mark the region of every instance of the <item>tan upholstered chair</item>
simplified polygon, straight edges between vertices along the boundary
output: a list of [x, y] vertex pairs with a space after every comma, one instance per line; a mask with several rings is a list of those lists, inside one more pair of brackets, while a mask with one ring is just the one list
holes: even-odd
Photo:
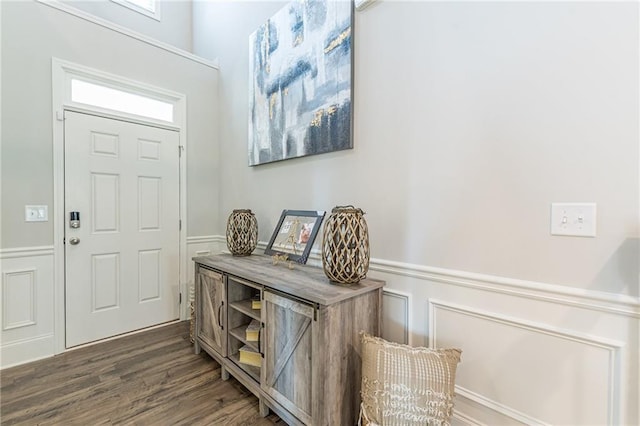
[[432, 349], [420, 347], [416, 348], [387, 341], [362, 333], [362, 361], [361, 412], [359, 425], [382, 426], [449, 425], [452, 414], [456, 368], [460, 360], [461, 349]]

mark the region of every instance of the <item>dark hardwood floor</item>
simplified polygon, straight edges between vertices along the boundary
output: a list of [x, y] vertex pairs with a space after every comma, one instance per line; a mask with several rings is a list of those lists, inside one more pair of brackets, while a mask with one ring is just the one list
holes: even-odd
[[220, 366], [206, 354], [195, 355], [189, 340], [189, 322], [174, 324], [67, 352], [55, 357], [0, 371], [0, 424], [5, 425], [191, 425], [286, 425], [275, 414], [261, 419], [258, 410], [258, 400], [233, 378], [223, 382], [220, 377]]

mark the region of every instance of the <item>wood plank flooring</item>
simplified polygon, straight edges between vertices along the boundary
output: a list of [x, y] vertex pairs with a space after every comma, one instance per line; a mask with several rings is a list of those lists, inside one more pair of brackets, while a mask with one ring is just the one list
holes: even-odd
[[188, 335], [189, 322], [178, 323], [67, 352], [55, 357], [0, 371], [0, 424], [5, 425], [227, 425], [287, 425], [273, 413], [266, 418], [259, 417], [258, 400], [233, 378], [223, 382], [220, 377], [220, 366], [206, 354], [195, 355]]

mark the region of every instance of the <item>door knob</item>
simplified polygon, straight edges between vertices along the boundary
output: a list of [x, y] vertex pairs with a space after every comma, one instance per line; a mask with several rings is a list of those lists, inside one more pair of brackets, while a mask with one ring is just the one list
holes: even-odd
[[69, 239], [69, 243], [72, 245], [76, 245], [79, 244], [80, 240], [78, 237], [72, 237]]

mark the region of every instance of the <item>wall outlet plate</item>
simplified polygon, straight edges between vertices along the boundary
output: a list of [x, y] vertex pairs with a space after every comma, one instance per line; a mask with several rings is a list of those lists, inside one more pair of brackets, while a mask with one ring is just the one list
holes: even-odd
[[25, 222], [44, 222], [48, 221], [48, 205], [25, 205]]
[[571, 236], [592, 237], [596, 237], [596, 203], [551, 203], [551, 234], [561, 236]]

